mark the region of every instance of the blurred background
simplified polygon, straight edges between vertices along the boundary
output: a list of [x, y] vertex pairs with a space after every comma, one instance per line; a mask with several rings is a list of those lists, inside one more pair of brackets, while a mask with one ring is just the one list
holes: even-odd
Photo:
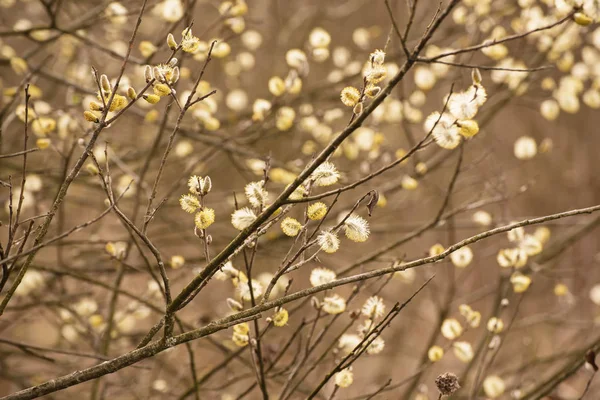
[[[203, 49], [215, 38], [221, 47], [207, 66], [199, 92], [218, 91], [185, 116], [170, 152], [153, 206], [160, 205], [146, 232], [166, 260], [173, 293], [178, 293], [206, 263], [202, 242], [194, 233], [194, 217], [181, 210], [178, 200], [190, 175], [211, 176], [213, 187], [204, 202], [216, 212], [210, 254], [218, 254], [237, 234], [229, 219], [237, 204], [245, 207], [244, 185], [262, 179], [266, 159], [271, 163], [269, 190], [271, 201], [349, 121], [353, 112], [338, 100], [342, 87], [362, 85], [361, 70], [373, 50], [385, 48], [388, 77], [395, 75], [405, 59], [384, 0], [247, 0], [248, 12], [235, 18], [220, 1], [149, 1], [120, 87], [144, 87], [144, 66], [165, 62], [171, 53], [165, 44], [168, 32], [180, 41], [183, 29], [190, 24]], [[583, 27], [569, 20], [554, 29], [505, 43], [508, 55], [496, 59], [480, 51], [461, 53], [452, 62], [480, 68], [488, 98], [476, 117], [481, 132], [453, 151], [431, 143], [391, 170], [341, 195], [331, 213], [334, 221], [371, 189], [382, 197], [370, 218], [363, 206], [357, 211], [368, 220], [372, 234], [367, 242], [355, 244], [343, 238], [339, 252], [323, 255], [290, 274], [292, 292], [308, 287], [310, 271], [316, 267], [357, 273], [425, 257], [436, 242], [445, 247], [483, 231], [517, 221], [600, 204], [600, 189], [596, 103], [582, 94], [598, 87], [596, 24]], [[510, 270], [497, 265], [498, 251], [511, 246], [505, 233], [470, 245], [474, 258], [467, 268], [457, 268], [450, 259], [362, 283], [347, 310], [358, 310], [369, 295], [380, 295], [388, 309], [407, 300], [429, 277], [436, 276], [383, 332], [384, 351], [359, 358], [353, 366], [354, 384], [336, 392], [336, 398], [363, 399], [382, 388], [376, 399], [436, 399], [435, 377], [444, 372], [456, 372], [465, 388], [451, 398], [491, 398], [483, 389], [469, 397], [472, 381], [492, 374], [502, 378], [507, 388], [498, 398], [517, 398], [582, 356], [581, 352], [597, 340], [600, 317], [600, 241], [596, 214], [571, 217], [524, 228], [542, 242], [545, 249], [524, 267], [533, 281], [526, 293], [513, 293]], [[93, 224], [41, 249], [0, 320], [0, 395], [6, 395], [130, 351], [160, 318], [164, 303], [140, 254], [120, 220], [112, 211]], [[142, 1], [0, 0], [0, 155], [23, 151], [23, 86], [29, 82], [35, 116], [54, 120], [54, 128], [30, 125], [29, 146], [41, 149], [28, 154], [22, 219], [34, 218], [34, 232], [55, 198], [59, 186], [84, 149], [94, 127], [82, 118], [97, 90], [90, 67], [114, 80], [118, 75]], [[472, 68], [456, 66], [435, 70], [435, 64], [417, 63], [376, 112], [343, 144], [331, 160], [341, 173], [338, 189], [391, 163], [427, 135], [422, 123], [430, 113], [442, 110], [446, 94], [469, 89]], [[100, 134], [94, 153], [102, 166], [109, 165], [114, 193], [126, 191], [118, 205], [134, 223], [142, 227], [153, 183], [180, 109], [163, 98], [156, 106], [140, 101]], [[423, 53], [471, 46], [492, 38], [523, 33], [561, 18], [554, 1], [459, 1]], [[106, 377], [46, 396], [52, 398], [180, 399], [192, 388], [187, 346], [180, 346]], [[250, 352], [238, 349], [227, 330], [191, 343], [198, 378], [210, 373], [200, 387], [200, 399], [262, 398], [256, 383]], [[307, 329], [286, 350], [284, 346], [303, 321], [312, 321], [316, 314], [309, 301], [289, 303], [290, 317], [287, 326], [268, 331], [261, 344], [267, 365], [284, 349], [268, 385], [275, 399], [302, 355]], [[89, 160], [71, 186], [46, 239], [98, 217], [106, 208], [106, 195]], [[342, 356], [335, 342], [352, 318], [346, 312], [338, 318], [322, 317], [315, 331], [328, 330], [307, 362], [315, 370], [294, 377], [298, 390], [287, 398], [305, 398]], [[179, 315], [189, 330], [231, 313], [225, 299], [236, 294], [231, 282], [214, 279]], [[403, 32], [416, 2], [407, 41], [409, 49], [418, 42], [438, 10], [438, 1], [389, 0], [393, 16]], [[462, 320], [458, 306], [465, 303], [482, 314], [481, 327], [468, 329], [459, 340], [471, 343], [478, 356], [465, 364], [452, 352], [452, 342], [440, 335], [440, 323], [447, 318]], [[269, 281], [294, 243], [275, 225], [259, 242], [252, 276]], [[177, 55], [181, 76], [176, 88], [181, 103], [203, 68], [206, 53]], [[578, 399], [592, 374], [582, 367], [548, 393], [551, 399]], [[23, 175], [22, 157], [0, 158], [0, 180], [18, 185]], [[0, 243], [8, 241], [9, 189], [0, 187]], [[485, 350], [493, 336], [484, 327], [493, 315], [505, 321], [499, 348]], [[294, 72], [285, 58], [291, 48], [307, 53], [308, 70]], [[323, 28], [330, 36], [326, 57], [309, 44], [315, 28]], [[461, 153], [458, 175], [439, 225], [417, 233], [435, 219], [443, 204]], [[566, 107], [561, 100], [563, 87], [577, 84], [581, 105]], [[545, 68], [525, 73], [492, 71], [510, 59], [526, 68]], [[268, 88], [273, 76], [293, 82], [280, 97]], [[428, 363], [427, 350], [434, 344], [447, 349], [442, 360]], [[281, 107], [290, 107], [295, 113], [291, 127], [282, 129]], [[256, 99], [270, 101], [270, 110], [262, 120], [256, 116]], [[539, 108], [548, 99], [561, 107], [554, 113]], [[600, 386], [593, 380], [586, 398], [597, 398]], [[124, 257], [110, 254], [110, 245], [129, 249]], [[343, 297], [351, 296], [353, 285], [334, 289]], [[301, 220], [305, 209], [298, 205], [289, 214]], [[243, 271], [245, 257], [237, 256], [232, 264]], [[381, 249], [406, 237], [411, 238], [385, 252]], [[330, 398], [332, 382], [318, 396]], [[109, 316], [115, 318], [111, 333], [105, 330]], [[551, 47], [568, 35], [567, 45]]]

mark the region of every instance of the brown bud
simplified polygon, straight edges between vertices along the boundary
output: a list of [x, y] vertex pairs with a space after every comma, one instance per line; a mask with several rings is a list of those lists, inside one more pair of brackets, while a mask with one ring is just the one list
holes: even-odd
[[586, 361], [593, 369], [595, 372], [598, 371], [599, 367], [597, 365], [595, 361], [596, 353], [592, 350], [591, 349], [585, 354]]
[[447, 372], [441, 375], [436, 378], [435, 383], [438, 389], [442, 395], [447, 396], [451, 395], [459, 389], [460, 389], [460, 386], [457, 375]]
[[370, 192], [370, 198], [368, 203], [367, 204], [368, 215], [371, 216], [374, 208], [376, 205], [379, 199], [379, 194], [377, 190], [374, 190]]
[[317, 309], [317, 310], [321, 308], [320, 302], [319, 302], [318, 298], [314, 297], [311, 297], [311, 304], [313, 308]]

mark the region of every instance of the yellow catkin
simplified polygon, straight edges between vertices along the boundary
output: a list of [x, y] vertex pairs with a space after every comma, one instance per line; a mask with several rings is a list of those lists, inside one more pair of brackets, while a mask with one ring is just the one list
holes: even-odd
[[169, 86], [165, 84], [159, 83], [155, 85], [154, 86], [153, 90], [155, 95], [162, 97], [167, 96], [171, 93], [171, 90]]
[[358, 89], [354, 87], [348, 86], [350, 87], [345, 87], [342, 91], [340, 96], [343, 104], [349, 107], [353, 107], [357, 104], [360, 99], [360, 93]]
[[204, 208], [196, 214], [194, 219], [196, 227], [200, 229], [205, 229], [214, 223], [215, 219], [215, 213], [213, 209], [209, 208]]
[[151, 104], [157, 104], [160, 100], [160, 96], [153, 94], [149, 95], [145, 95], [143, 96], [146, 101]]
[[43, 150], [49, 147], [51, 143], [51, 140], [48, 138], [40, 138], [36, 140], [36, 145], [39, 149]]
[[99, 119], [93, 112], [89, 111], [85, 111], [84, 113], [84, 117], [86, 121], [92, 122], [96, 123], [99, 122]]
[[326, 216], [327, 212], [327, 207], [324, 203], [320, 202], [319, 202], [311, 204], [308, 208], [307, 213], [308, 218], [312, 220], [320, 220]]
[[275, 313], [272, 319], [273, 320], [273, 324], [277, 327], [281, 327], [287, 324], [289, 317], [288, 311], [287, 310], [282, 308], [283, 309], [281, 309]]
[[298, 235], [302, 227], [301, 223], [295, 219], [290, 217], [288, 217], [283, 220], [281, 224], [281, 228], [284, 234], [291, 237]]

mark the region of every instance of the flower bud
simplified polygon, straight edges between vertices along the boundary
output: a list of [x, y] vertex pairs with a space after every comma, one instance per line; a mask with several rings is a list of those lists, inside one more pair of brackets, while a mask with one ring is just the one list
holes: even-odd
[[319, 299], [315, 297], [311, 297], [310, 303], [311, 301], [311, 306], [317, 310], [318, 310], [322, 307], [321, 306]]
[[232, 311], [237, 312], [241, 311], [243, 308], [242, 304], [237, 301], [236, 300], [231, 298], [227, 298], [226, 300], [227, 304]]
[[479, 131], [479, 127], [476, 121], [472, 120], [460, 120], [462, 121], [457, 121], [456, 125], [459, 126], [460, 130], [460, 134], [465, 137], [468, 138], [475, 136]]
[[104, 74], [102, 74], [100, 80], [100, 82], [102, 90], [106, 92], [110, 92], [111, 91], [111, 87], [107, 76]]
[[36, 140], [36, 145], [39, 149], [43, 150], [49, 147], [51, 143], [51, 139], [47, 138], [40, 138]]
[[166, 79], [158, 67], [156, 67], [156, 66], [152, 68], [152, 75], [155, 77], [153, 78], [161, 82], [165, 82]]
[[176, 42], [174, 37], [173, 34], [169, 33], [167, 37], [167, 43], [170, 49], [172, 50], [176, 50], [178, 46], [177, 42]]
[[155, 104], [159, 102], [160, 100], [160, 96], [153, 94], [149, 95], [144, 95], [143, 97], [147, 102], [151, 104]]
[[361, 95], [360, 97], [360, 92], [357, 88], [349, 86], [343, 89], [340, 96], [343, 104], [349, 107], [354, 107], [359, 102]]
[[444, 354], [444, 350], [440, 346], [434, 345], [428, 351], [428, 357], [431, 362], [436, 362], [442, 359], [442, 358]]
[[207, 194], [211, 191], [212, 187], [212, 182], [210, 177], [209, 176], [205, 176], [207, 177], [204, 177], [202, 187], [201, 185], [202, 191], [202, 195], [206, 195]]
[[94, 101], [91, 101], [89, 105], [90, 110], [93, 111], [101, 111], [103, 110], [103, 106], [100, 104]]
[[573, 18], [576, 23], [581, 26], [585, 26], [590, 25], [593, 21], [593, 19], [584, 13], [578, 12], [573, 15]]
[[153, 78], [152, 68], [148, 65], [145, 67], [144, 74], [146, 82], [146, 83], [150, 82]]
[[378, 86], [374, 85], [368, 85], [366, 88], [364, 93], [367, 97], [372, 98], [379, 94], [381, 90], [382, 89]]
[[134, 88], [133, 87], [129, 87], [127, 91], [127, 95], [131, 100], [135, 100], [137, 98], [137, 94]]
[[90, 111], [85, 111], [84, 113], [84, 117], [86, 120], [87, 121], [96, 123], [99, 122], [99, 119], [95, 114]]
[[482, 80], [482, 77], [480, 72], [478, 68], [474, 68], [473, 70], [472, 68], [472, 75], [471, 73], [472, 79], [472, 81], [474, 85], [478, 85], [481, 84]]
[[142, 41], [139, 46], [139, 49], [141, 53], [144, 57], [149, 57], [153, 55], [156, 51], [157, 50], [156, 46], [154, 46], [152, 42], [148, 41]]
[[171, 92], [171, 90], [169, 86], [165, 84], [160, 83], [155, 85], [154, 86], [153, 90], [155, 95], [162, 97], [169, 95]]
[[172, 85], [173, 84], [175, 83], [179, 80], [180, 74], [180, 72], [179, 67], [175, 66], [173, 70], [173, 76], [171, 80]]

